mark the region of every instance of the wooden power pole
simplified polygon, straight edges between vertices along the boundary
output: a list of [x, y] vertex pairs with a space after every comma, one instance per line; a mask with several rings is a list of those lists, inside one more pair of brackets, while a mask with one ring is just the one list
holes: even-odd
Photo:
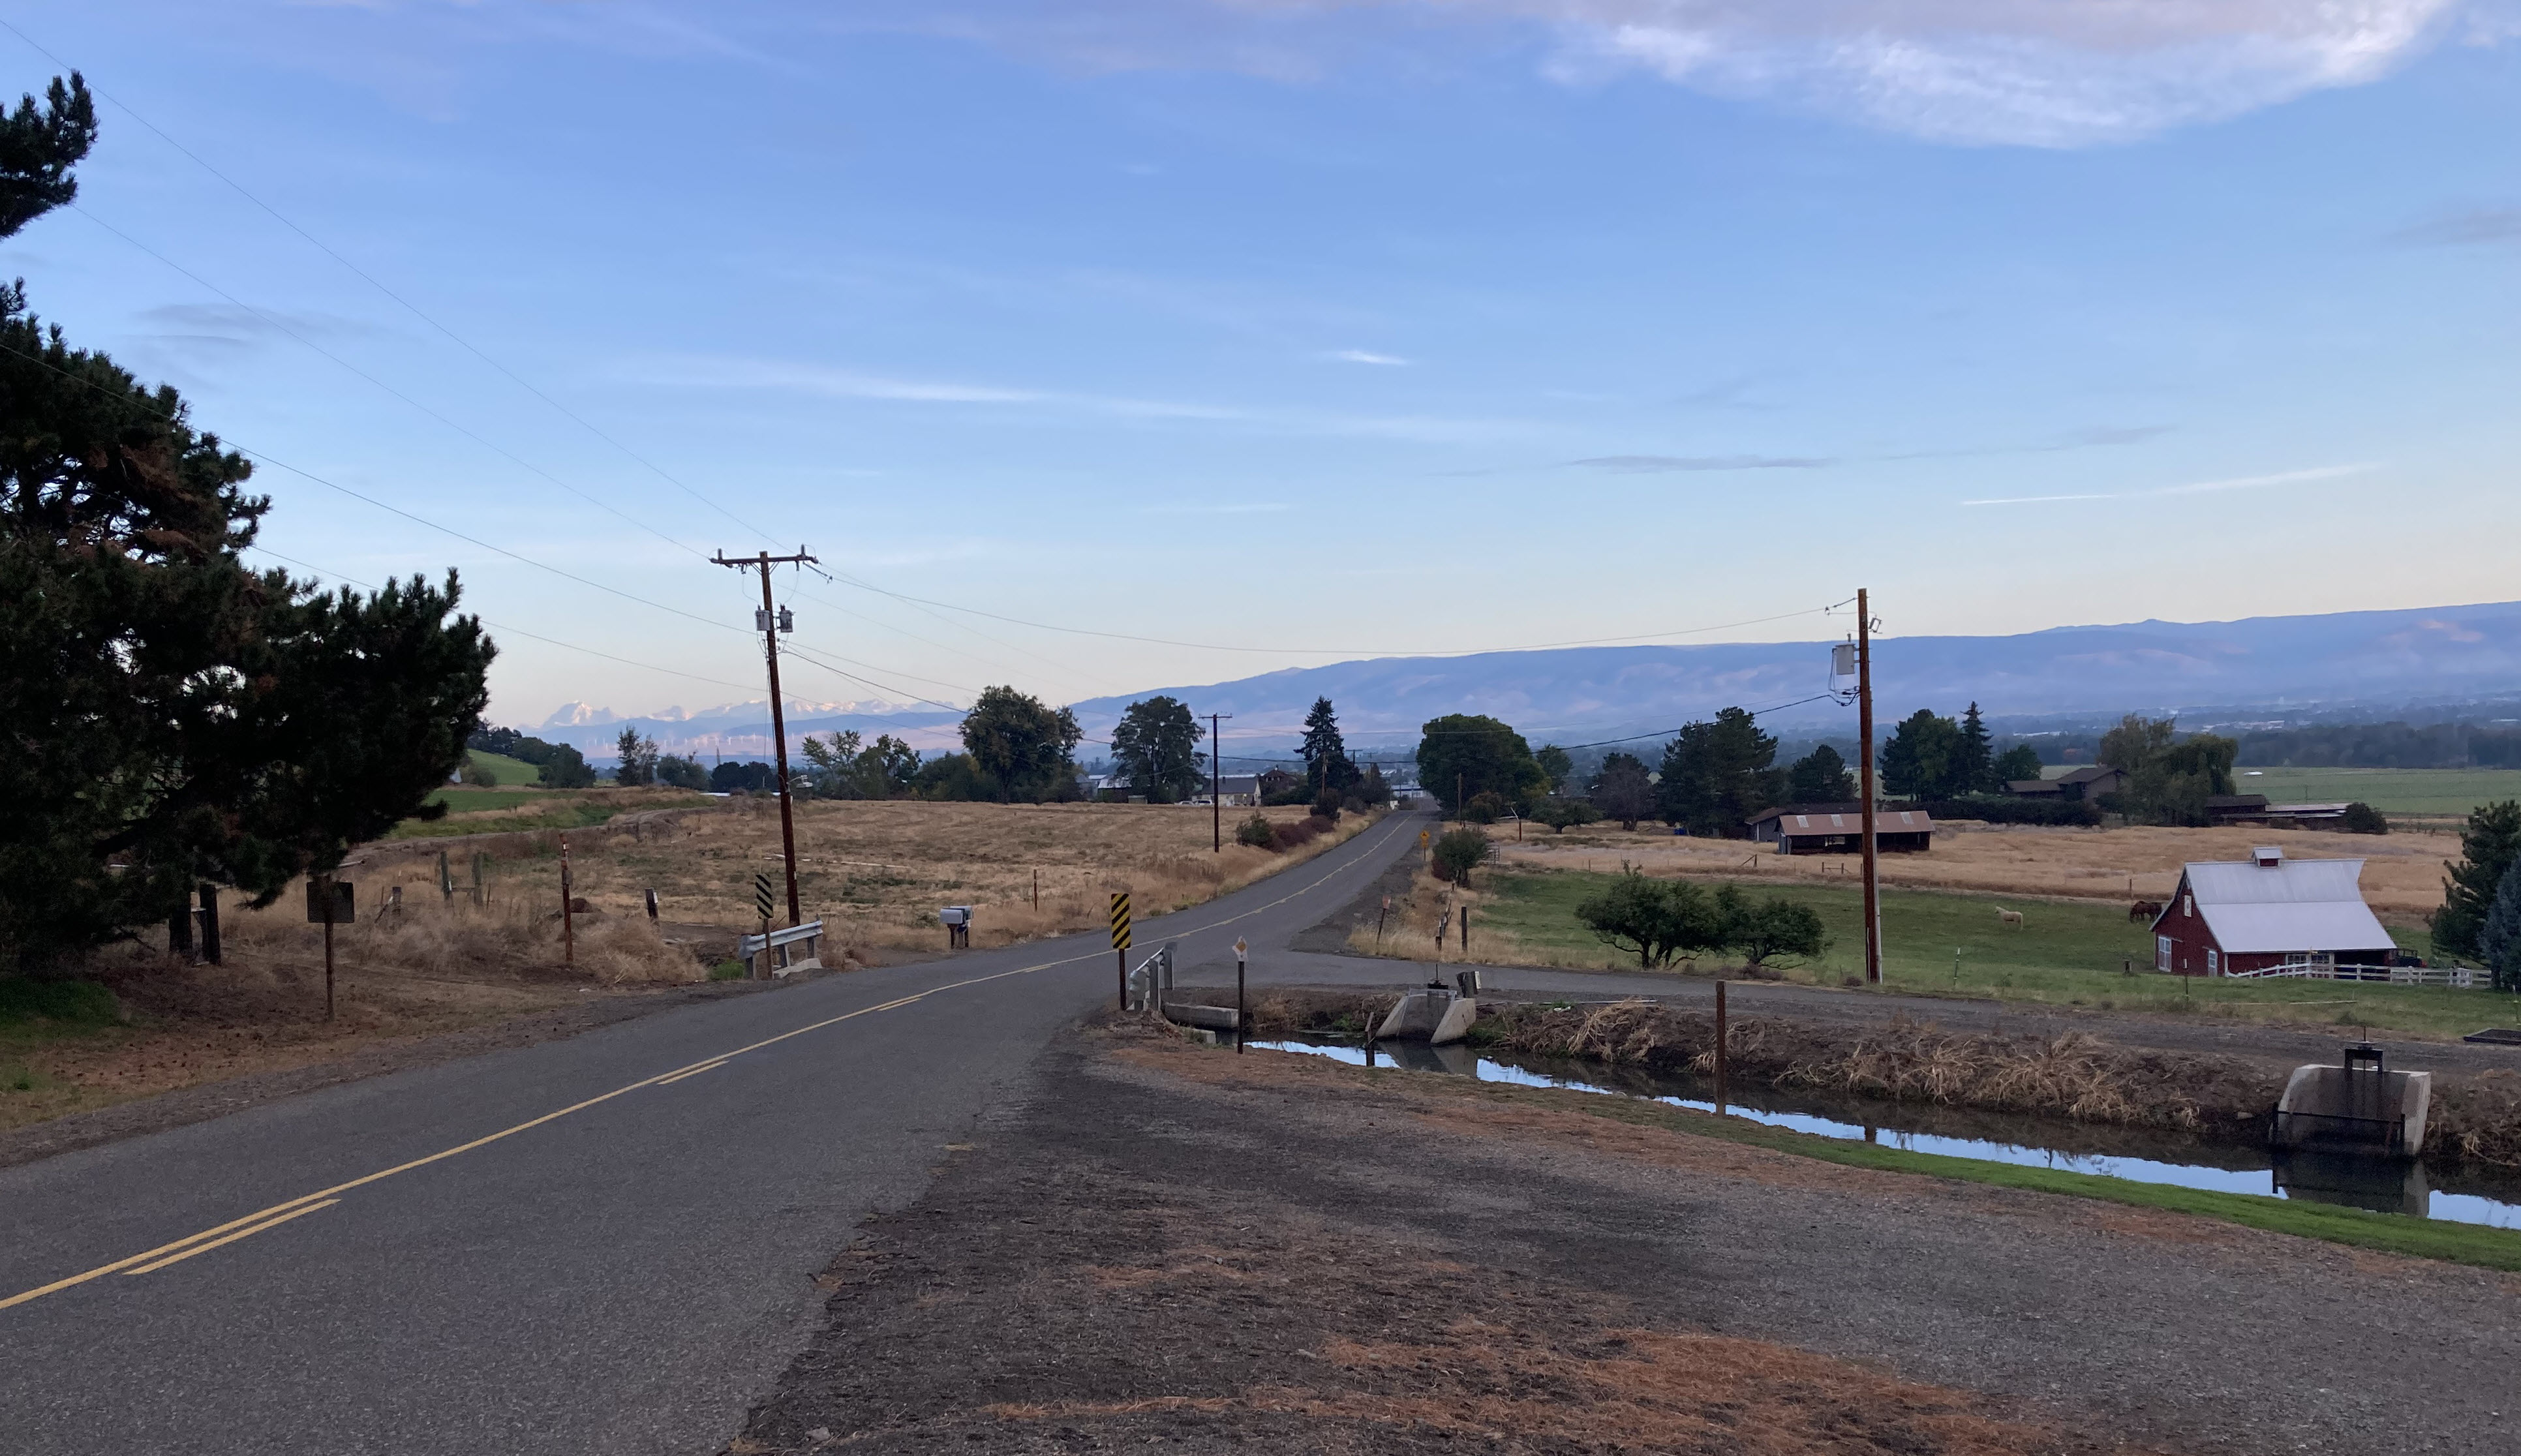
[[1868, 985], [1882, 980], [1882, 959], [1880, 935], [1874, 725], [1870, 674], [1869, 642], [1870, 619], [1867, 590], [1860, 588], [1856, 599], [1858, 610], [1856, 665], [1858, 678], [1862, 909], [1864, 921], [1864, 976]]
[[1213, 851], [1221, 853], [1221, 734], [1219, 726], [1222, 719], [1233, 715], [1212, 712], [1211, 751], [1212, 767]]
[[798, 553], [774, 557], [763, 551], [753, 558], [726, 558], [722, 551], [712, 558], [716, 564], [741, 569], [752, 569], [759, 570], [762, 605], [756, 614], [756, 626], [763, 633], [776, 758], [787, 908], [791, 927], [802, 924], [797, 881], [792, 800], [784, 729], [784, 713], [776, 639], [781, 630], [793, 630], [793, 618], [773, 606], [769, 568], [782, 564], [814, 564], [817, 560], [801, 548]]

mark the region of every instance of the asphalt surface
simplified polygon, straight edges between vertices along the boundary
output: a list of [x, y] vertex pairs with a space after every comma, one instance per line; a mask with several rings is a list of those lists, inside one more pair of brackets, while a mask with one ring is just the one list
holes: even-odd
[[[0, 1446], [12, 1453], [690, 1452], [719, 1448], [810, 1334], [823, 1295], [812, 1282], [864, 1216], [915, 1201], [952, 1145], [1027, 1099], [1033, 1061], [1054, 1034], [1114, 993], [1114, 955], [1099, 938], [1075, 937], [848, 975], [647, 1017], [574, 1037], [327, 1088], [224, 1117], [0, 1169]], [[1343, 906], [1417, 840], [1423, 817], [1398, 814], [1324, 856], [1189, 912], [1139, 924], [1136, 955], [1171, 935], [1188, 961], [1221, 961], [1241, 935], [1263, 970], [1296, 933]]]

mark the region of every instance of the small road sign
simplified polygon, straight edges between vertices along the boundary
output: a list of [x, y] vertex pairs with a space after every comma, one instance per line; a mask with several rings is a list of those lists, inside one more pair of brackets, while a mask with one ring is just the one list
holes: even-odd
[[759, 918], [766, 921], [770, 918], [773, 906], [773, 893], [772, 885], [766, 874], [756, 872], [754, 884], [756, 908]]
[[1111, 928], [1111, 943], [1116, 950], [1127, 950], [1131, 943], [1131, 920], [1129, 895], [1125, 892], [1114, 892], [1111, 896], [1110, 922]]

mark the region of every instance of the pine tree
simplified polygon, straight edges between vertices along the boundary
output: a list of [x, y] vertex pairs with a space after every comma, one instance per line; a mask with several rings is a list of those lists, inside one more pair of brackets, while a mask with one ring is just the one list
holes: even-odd
[[2521, 991], [2521, 858], [2516, 858], [2501, 878], [2478, 938], [2481, 955], [2492, 974], [2494, 989], [2504, 991]]
[[1963, 716], [1949, 768], [1946, 791], [1948, 797], [1995, 791], [1999, 787], [1994, 778], [1992, 736], [1987, 728], [1979, 705], [1972, 701]]
[[2506, 800], [2481, 806], [2470, 813], [2461, 835], [2462, 858], [2449, 867], [2444, 903], [2432, 920], [2432, 940], [2438, 954], [2482, 957], [2480, 935], [2508, 870], [2521, 856], [2521, 801]]
[[1332, 703], [1327, 697], [1319, 697], [1307, 712], [1300, 753], [1306, 765], [1306, 781], [1316, 792], [1326, 789], [1344, 793], [1355, 784], [1359, 774], [1346, 752]]
[[[270, 503], [244, 490], [251, 464], [194, 427], [176, 390], [144, 386], [102, 354], [70, 347], [60, 330], [41, 326], [15, 286], [0, 289], [0, 721], [10, 724], [13, 748], [0, 766], [0, 962], [30, 973], [60, 970], [141, 924], [161, 924], [197, 881], [225, 882], [267, 905], [299, 874], [338, 867], [350, 844], [382, 836], [401, 819], [443, 814], [427, 800], [461, 760], [486, 699], [483, 676], [494, 650], [476, 619], [453, 616], [459, 585], [393, 581], [376, 593], [323, 592], [281, 571], [253, 572], [241, 560]], [[92, 103], [76, 75], [0, 120], [0, 237], [11, 234], [75, 194], [70, 172], [96, 134]]]

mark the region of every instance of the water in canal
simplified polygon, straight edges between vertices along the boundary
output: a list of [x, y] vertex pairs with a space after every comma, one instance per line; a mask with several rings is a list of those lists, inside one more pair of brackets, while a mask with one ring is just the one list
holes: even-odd
[[[2304, 1200], [2407, 1215], [2521, 1229], [2521, 1175], [2338, 1155], [2276, 1154], [2264, 1147], [2220, 1144], [2162, 1130], [2108, 1127], [2041, 1117], [1759, 1089], [1728, 1094], [1728, 1113], [1761, 1123], [1825, 1137], [1870, 1142], [1912, 1151], [2238, 1194]], [[1323, 1056], [1349, 1063], [1468, 1075], [1485, 1080], [1643, 1098], [1713, 1113], [1712, 1089], [1705, 1079], [1479, 1055], [1468, 1047], [1389, 1042], [1362, 1048], [1353, 1041], [1298, 1038], [1253, 1043], [1255, 1047]]]

